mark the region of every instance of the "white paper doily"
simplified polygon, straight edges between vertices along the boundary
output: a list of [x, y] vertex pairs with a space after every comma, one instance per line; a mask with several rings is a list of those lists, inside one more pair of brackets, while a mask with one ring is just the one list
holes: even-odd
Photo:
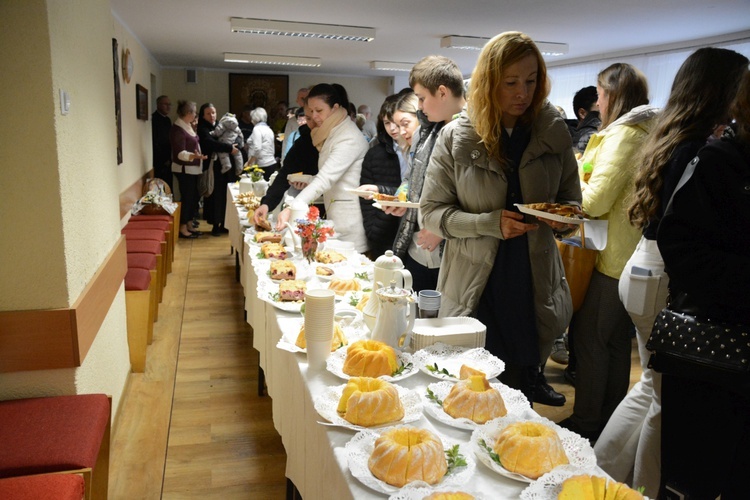
[[[388, 484], [376, 478], [369, 469], [368, 462], [374, 448], [374, 443], [379, 436], [378, 432], [371, 430], [362, 430], [347, 443], [345, 447], [349, 468], [353, 476], [366, 486], [381, 493], [392, 494], [405, 490]], [[474, 473], [476, 467], [476, 463], [466, 443], [460, 443], [438, 436], [443, 443], [444, 449], [448, 449], [457, 444], [459, 445], [459, 453], [466, 459], [467, 465], [456, 469], [451, 473], [444, 476], [442, 480], [435, 485], [431, 486], [422, 481], [414, 482], [404, 488], [424, 487], [433, 491], [437, 488], [443, 488], [458, 487], [468, 482]]]
[[[266, 274], [258, 274], [257, 292], [258, 298], [269, 303], [276, 308], [288, 312], [299, 312], [305, 301], [278, 301], [273, 298], [279, 291], [279, 285], [271, 281]], [[312, 280], [307, 285], [307, 290], [317, 289], [322, 288], [318, 281]]]
[[[434, 378], [442, 380], [458, 381], [460, 367], [464, 364], [485, 373], [488, 380], [494, 378], [503, 372], [505, 366], [504, 362], [483, 348], [475, 348], [469, 349], [465, 347], [449, 345], [439, 342], [413, 353], [413, 357], [420, 370]], [[427, 366], [433, 366], [437, 364], [439, 372], [429, 370]], [[452, 376], [440, 372], [444, 369], [447, 370]]]
[[[330, 422], [349, 429], [357, 431], [363, 430], [368, 428], [363, 426], [352, 424], [339, 415], [337, 411], [339, 402], [346, 384], [337, 386], [327, 387], [324, 392], [314, 399], [314, 406], [319, 415]], [[397, 390], [404, 409], [404, 417], [400, 420], [370, 427], [369, 428], [385, 428], [417, 421], [422, 417], [422, 401], [417, 392], [394, 384]]]
[[[339, 322], [348, 343], [343, 346], [344, 350], [347, 346], [355, 341], [366, 339], [369, 330], [364, 323], [360, 317], [349, 323]], [[277, 343], [277, 348], [290, 352], [295, 352], [306, 353], [306, 349], [301, 348], [296, 345], [296, 341], [299, 334], [299, 330], [304, 322], [304, 318], [299, 319], [299, 326], [296, 333], [289, 331], [285, 331]]]
[[[419, 371], [413, 362], [410, 354], [396, 350], [399, 367], [403, 364], [406, 368], [396, 377], [383, 375], [377, 378], [390, 382], [398, 382], [407, 378], [415, 374]], [[327, 360], [326, 366], [327, 370], [340, 378], [347, 380], [352, 377], [343, 372], [343, 368], [347, 353], [347, 349], [339, 349], [331, 354]]]
[[556, 430], [570, 464], [578, 467], [587, 468], [596, 466], [596, 457], [593, 449], [587, 440], [579, 435], [531, 412], [525, 412], [521, 415], [510, 415], [493, 420], [473, 431], [471, 438], [471, 444], [478, 460], [495, 472], [504, 476], [518, 481], [530, 483], [535, 480], [522, 475], [511, 472], [494, 462], [487, 451], [479, 444], [479, 440], [484, 440], [488, 447], [493, 448], [499, 434], [507, 426], [514, 423], [527, 421], [540, 423]]
[[494, 500], [482, 493], [475, 492], [464, 487], [462, 488], [450, 488], [442, 487], [438, 488], [412, 487], [406, 486], [397, 493], [390, 496], [387, 500], [424, 500], [424, 498], [434, 493], [443, 492], [460, 492], [469, 494], [473, 496], [475, 500]]
[[[562, 483], [568, 478], [579, 475], [586, 475], [604, 477], [611, 480], [601, 471], [594, 467], [579, 467], [571, 465], [567, 465], [558, 467], [531, 483], [521, 494], [519, 498], [522, 500], [556, 500], [562, 489]], [[644, 500], [648, 500], [648, 497], [644, 496]]]
[[[480, 426], [468, 418], [454, 418], [446, 413], [442, 407], [435, 401], [428, 398], [426, 390], [421, 393], [425, 410], [429, 415], [444, 424], [457, 428], [467, 430], [473, 430]], [[491, 387], [495, 388], [500, 392], [509, 415], [522, 415], [527, 410], [531, 409], [530, 403], [521, 391], [509, 387], [501, 383], [490, 383]], [[431, 384], [428, 387], [438, 399], [442, 401], [446, 398], [455, 384], [448, 381], [443, 381]]]

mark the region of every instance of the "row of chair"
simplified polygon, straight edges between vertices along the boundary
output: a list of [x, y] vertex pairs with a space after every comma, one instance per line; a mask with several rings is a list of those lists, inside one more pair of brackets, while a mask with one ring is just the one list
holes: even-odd
[[125, 280], [128, 340], [132, 372], [145, 372], [147, 346], [153, 342], [153, 325], [158, 319], [159, 305], [162, 301], [164, 288], [167, 282], [167, 274], [171, 273], [177, 234], [175, 219], [179, 220], [179, 211], [173, 215], [133, 215], [121, 230], [126, 239], [128, 269]]

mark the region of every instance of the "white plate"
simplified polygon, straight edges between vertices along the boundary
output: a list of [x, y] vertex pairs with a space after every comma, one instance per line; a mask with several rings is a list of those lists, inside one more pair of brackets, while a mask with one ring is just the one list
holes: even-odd
[[345, 449], [349, 468], [353, 476], [366, 486], [384, 494], [393, 494], [409, 488], [424, 487], [432, 490], [447, 487], [457, 487], [469, 482], [473, 475], [476, 467], [476, 463], [466, 443], [458, 443], [438, 435], [446, 450], [457, 444], [459, 445], [459, 452], [466, 459], [467, 465], [459, 468], [448, 474], [433, 487], [422, 481], [410, 483], [402, 489], [388, 484], [376, 478], [369, 470], [368, 461], [374, 449], [374, 443], [380, 434], [372, 430], [363, 430], [358, 433], [346, 444]]
[[[449, 345], [439, 342], [414, 353], [413, 357], [420, 370], [430, 376], [441, 380], [458, 381], [460, 367], [464, 364], [485, 373], [487, 379], [495, 378], [503, 372], [505, 363], [483, 348], [477, 348], [469, 349], [465, 347]], [[447, 370], [451, 375], [429, 370], [428, 366], [434, 367], [435, 363], [440, 371]]]
[[494, 472], [517, 481], [530, 483], [535, 480], [507, 470], [492, 460], [488, 452], [478, 443], [483, 439], [487, 445], [492, 448], [500, 432], [510, 424], [526, 421], [537, 422], [548, 426], [557, 431], [570, 464], [579, 467], [596, 467], [596, 455], [588, 440], [569, 430], [561, 427], [547, 419], [529, 411], [519, 415], [510, 415], [493, 420], [474, 430], [470, 440], [474, 452], [479, 460]]
[[[442, 407], [436, 402], [428, 397], [426, 389], [421, 394], [426, 412], [432, 417], [444, 424], [457, 428], [467, 430], [473, 430], [483, 424], [478, 424], [467, 418], [455, 418], [447, 414]], [[509, 415], [520, 415], [531, 408], [530, 404], [522, 392], [507, 386], [501, 383], [490, 383], [491, 387], [495, 388], [500, 392]], [[432, 391], [435, 396], [442, 401], [447, 397], [455, 383], [444, 381], [431, 384], [426, 388]]]
[[[410, 363], [412, 366], [403, 370], [399, 375], [393, 376], [384, 375], [377, 378], [390, 382], [399, 382], [419, 372], [413, 362], [410, 354], [396, 350], [399, 366], [403, 365], [407, 367]], [[343, 368], [347, 353], [347, 349], [339, 349], [331, 354], [328, 358], [326, 367], [328, 371], [345, 380], [349, 380], [351, 376], [344, 373]]]
[[430, 488], [420, 487], [416, 488], [412, 487], [405, 487], [400, 491], [390, 496], [387, 500], [424, 500], [424, 498], [434, 493], [441, 492], [454, 492], [458, 491], [472, 495], [475, 500], [491, 500], [491, 497], [479, 492], [474, 491], [463, 487], [459, 489], [455, 488], [449, 488], [442, 486], [439, 488]]
[[289, 174], [286, 179], [290, 182], [303, 182], [308, 184], [312, 181], [314, 177], [313, 175], [303, 174]]
[[357, 188], [345, 188], [344, 191], [348, 192], [367, 199], [371, 196], [378, 193], [376, 193], [372, 191], [356, 189]]
[[274, 301], [271, 297], [267, 297], [263, 299], [274, 307], [280, 310], [288, 312], [294, 312], [299, 313], [304, 301], [293, 301], [295, 302], [287, 301]]
[[[346, 384], [328, 387], [314, 400], [314, 407], [321, 417], [336, 425], [357, 431], [367, 429], [367, 427], [352, 424], [339, 415], [337, 411], [339, 402]], [[417, 421], [422, 417], [422, 401], [419, 395], [416, 391], [407, 389], [401, 386], [395, 385], [404, 409], [404, 417], [400, 420], [387, 423], [371, 427], [380, 429]]]
[[[358, 340], [366, 339], [369, 333], [369, 330], [362, 320], [361, 312], [344, 307], [339, 308], [337, 304], [334, 314], [344, 333], [347, 343], [343, 348]], [[301, 348], [296, 345], [296, 341], [299, 334], [299, 330], [304, 322], [304, 318], [300, 318], [297, 328], [293, 331], [285, 331], [277, 343], [277, 348], [286, 351], [296, 353], [306, 353], [306, 349]], [[346, 314], [345, 318], [339, 317], [339, 314]]]
[[535, 216], [539, 218], [543, 218], [563, 223], [572, 224], [582, 224], [589, 220], [584, 218], [570, 217], [566, 217], [559, 215], [555, 214], [551, 214], [543, 211], [532, 209], [523, 204], [514, 204], [523, 213]]
[[[293, 279], [298, 280], [309, 281], [312, 277], [308, 268], [295, 264], [296, 270], [295, 274], [297, 276]], [[270, 276], [270, 266], [269, 269], [266, 273], [266, 276], [272, 283], [279, 284], [285, 281], [291, 281], [289, 280], [284, 280], [272, 279]]]
[[419, 202], [389, 201], [383, 200], [377, 200], [377, 202], [372, 204], [377, 208], [388, 207], [411, 208], [419, 208]]
[[[521, 493], [519, 498], [522, 500], [556, 500], [562, 489], [562, 483], [568, 478], [579, 475], [585, 475], [602, 477], [606, 478], [606, 475], [600, 470], [595, 467], [578, 467], [570, 465], [558, 467], [534, 481]], [[648, 500], [648, 496], [643, 498]]]

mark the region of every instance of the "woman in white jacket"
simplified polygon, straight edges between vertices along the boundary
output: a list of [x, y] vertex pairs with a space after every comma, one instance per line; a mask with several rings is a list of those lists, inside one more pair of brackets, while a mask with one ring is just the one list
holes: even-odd
[[[318, 163], [319, 171], [312, 181], [297, 195], [296, 200], [309, 205], [323, 195], [326, 212], [326, 218], [333, 221], [335, 233], [339, 239], [352, 242], [358, 252], [362, 253], [368, 250], [358, 196], [346, 191], [359, 187], [362, 162], [368, 148], [367, 142], [355, 123], [348, 118], [348, 96], [343, 86], [336, 84], [318, 84], [310, 90], [306, 103], [312, 109], [312, 118], [316, 125], [311, 134], [314, 145], [320, 153]], [[289, 219], [291, 212], [288, 208], [279, 213], [277, 228], [281, 228]]]
[[279, 166], [274, 155], [274, 134], [271, 128], [267, 124], [267, 113], [265, 109], [259, 107], [252, 110], [250, 114], [254, 127], [248, 142], [248, 152], [249, 158], [248, 163], [257, 165], [264, 170], [263, 176], [266, 181], [277, 170]]

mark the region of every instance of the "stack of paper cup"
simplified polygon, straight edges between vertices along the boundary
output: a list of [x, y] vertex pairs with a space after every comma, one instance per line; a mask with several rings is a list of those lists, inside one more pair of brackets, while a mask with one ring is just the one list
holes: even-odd
[[334, 323], [334, 292], [326, 289], [315, 289], [306, 291], [305, 306], [305, 316], [304, 320], [308, 365], [309, 369], [324, 369], [326, 360], [331, 352]]
[[419, 315], [420, 318], [437, 318], [438, 316], [441, 303], [441, 293], [434, 290], [421, 290], [418, 295]]

